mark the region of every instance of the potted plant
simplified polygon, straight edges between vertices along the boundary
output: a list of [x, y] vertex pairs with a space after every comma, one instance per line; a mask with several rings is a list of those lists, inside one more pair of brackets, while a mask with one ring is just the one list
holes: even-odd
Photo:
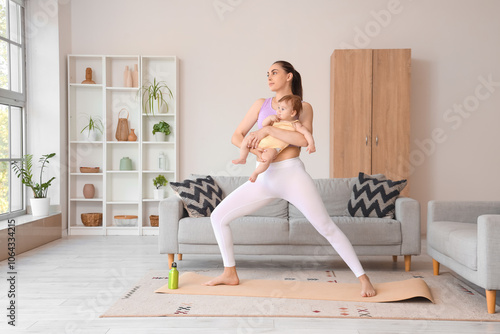
[[90, 141], [96, 141], [97, 139], [97, 131], [101, 133], [102, 136], [103, 132], [103, 128], [104, 128], [102, 121], [99, 116], [96, 116], [92, 117], [92, 115], [87, 115], [88, 119], [88, 122], [86, 126], [82, 129], [80, 133], [83, 133], [86, 129], [87, 131], [87, 140]]
[[40, 178], [39, 184], [33, 181], [33, 162], [32, 164], [33, 155], [29, 154], [25, 155], [23, 160], [18, 164], [17, 162], [12, 165], [17, 177], [20, 178], [23, 184], [32, 189], [34, 197], [30, 199], [31, 207], [33, 216], [46, 216], [49, 214], [50, 200], [47, 196], [48, 189], [55, 177], [53, 177], [44, 183], [42, 180], [44, 166], [49, 163], [49, 159], [55, 156], [55, 153], [51, 153], [42, 156], [39, 161], [41, 163]]
[[158, 123], [154, 124], [152, 133], [155, 135], [156, 141], [164, 141], [166, 140], [166, 136], [170, 134], [171, 133], [170, 126], [169, 124], [164, 121], [159, 121]]
[[155, 190], [154, 188], [154, 199], [160, 199], [160, 200], [164, 198], [164, 189], [162, 188], [164, 185], [165, 187], [168, 182], [164, 175], [159, 174], [157, 177], [153, 179], [153, 183], [156, 188]]
[[151, 113], [153, 116], [155, 113], [162, 113], [162, 107], [165, 106], [165, 112], [169, 112], [169, 107], [165, 97], [170, 97], [170, 99], [173, 99], [173, 94], [168, 86], [165, 81], [156, 81], [155, 77], [153, 83], [149, 83], [141, 87], [141, 89], [143, 96], [143, 109], [145, 114]]

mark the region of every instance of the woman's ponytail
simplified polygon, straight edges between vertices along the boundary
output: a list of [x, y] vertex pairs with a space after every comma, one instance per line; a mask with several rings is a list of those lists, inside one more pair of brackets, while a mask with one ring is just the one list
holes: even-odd
[[293, 77], [291, 86], [292, 92], [294, 95], [298, 95], [302, 100], [303, 98], [303, 91], [300, 72], [296, 71], [292, 64], [286, 61], [280, 60], [273, 63], [279, 65], [284, 69], [286, 73], [292, 73]]

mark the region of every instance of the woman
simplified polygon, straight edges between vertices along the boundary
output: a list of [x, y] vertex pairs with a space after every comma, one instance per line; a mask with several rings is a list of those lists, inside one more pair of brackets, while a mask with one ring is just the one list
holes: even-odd
[[[247, 182], [228, 195], [216, 208], [211, 215], [211, 220], [214, 231], [224, 262], [224, 272], [219, 276], [204, 284], [210, 286], [222, 284], [233, 285], [240, 284], [235, 265], [232, 236], [229, 223], [239, 217], [249, 214], [266, 205], [276, 198], [281, 198], [289, 202], [299, 209], [308, 220], [330, 243], [359, 279], [361, 284], [361, 296], [366, 297], [373, 297], [376, 293], [361, 265], [349, 240], [330, 218], [312, 179], [306, 171], [303, 164], [299, 158], [301, 146], [307, 146], [307, 142], [302, 134], [298, 132], [279, 129], [271, 126], [262, 127], [262, 121], [270, 115], [275, 114], [279, 99], [285, 95], [294, 94], [302, 97], [302, 86], [300, 74], [287, 61], [276, 61], [267, 72], [269, 89], [275, 93], [275, 97], [257, 100], [252, 106], [232, 136], [232, 143], [239, 147], [247, 134], [257, 121], [260, 129], [248, 135], [252, 137], [248, 145], [251, 150], [261, 162], [262, 152], [256, 149], [260, 140], [269, 135], [291, 144], [282, 151], [266, 171], [260, 175], [256, 182]], [[309, 103], [303, 101], [303, 110], [300, 117], [300, 121], [312, 134], [313, 110]]]

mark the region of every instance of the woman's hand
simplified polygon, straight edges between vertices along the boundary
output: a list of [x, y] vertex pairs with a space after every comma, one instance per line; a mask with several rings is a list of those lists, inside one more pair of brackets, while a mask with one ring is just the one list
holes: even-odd
[[255, 149], [259, 146], [260, 141], [268, 135], [267, 130], [268, 127], [263, 127], [262, 129], [252, 132], [248, 134], [248, 143], [247, 147], [251, 149]]

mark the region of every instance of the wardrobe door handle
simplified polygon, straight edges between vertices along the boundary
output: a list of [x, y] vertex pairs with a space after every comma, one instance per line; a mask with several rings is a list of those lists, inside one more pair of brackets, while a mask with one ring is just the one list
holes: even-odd
[[367, 147], [368, 143], [368, 138], [366, 135], [365, 140], [365, 144]]
[[376, 136], [376, 146], [378, 146], [378, 136]]

